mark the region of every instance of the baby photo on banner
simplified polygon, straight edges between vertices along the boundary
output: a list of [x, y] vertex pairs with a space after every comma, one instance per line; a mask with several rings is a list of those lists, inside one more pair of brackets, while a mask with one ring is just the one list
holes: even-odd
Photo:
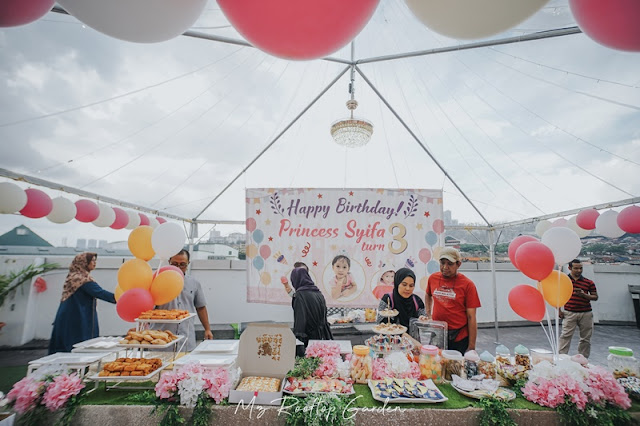
[[307, 266], [311, 277], [324, 294], [329, 307], [375, 307], [383, 294], [392, 292], [395, 270], [406, 266], [414, 271], [417, 279], [416, 293], [424, 292], [428, 276], [439, 270], [437, 255], [444, 242], [442, 190], [415, 189], [246, 189], [246, 227], [247, 231], [246, 252], [248, 278], [247, 301], [254, 303], [291, 304], [291, 299], [287, 295], [281, 282], [282, 277], [289, 278], [296, 262], [302, 262]]

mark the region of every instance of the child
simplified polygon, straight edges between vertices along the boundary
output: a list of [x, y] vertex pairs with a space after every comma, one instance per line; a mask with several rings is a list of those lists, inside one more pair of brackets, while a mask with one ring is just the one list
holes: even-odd
[[347, 256], [339, 255], [332, 260], [332, 266], [335, 276], [331, 281], [330, 285], [331, 289], [331, 295], [334, 300], [337, 300], [351, 296], [357, 291], [357, 286], [349, 272], [350, 268], [350, 260]]
[[380, 300], [384, 294], [392, 293], [394, 288], [394, 281], [395, 271], [391, 270], [388, 270], [381, 275], [378, 283], [372, 291], [376, 299]]

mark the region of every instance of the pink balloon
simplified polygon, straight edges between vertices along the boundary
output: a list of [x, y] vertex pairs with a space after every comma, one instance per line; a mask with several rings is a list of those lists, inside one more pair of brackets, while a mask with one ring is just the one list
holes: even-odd
[[249, 218], [247, 219], [246, 220], [246, 227], [247, 231], [252, 232], [255, 230], [257, 225], [255, 219], [253, 218]]
[[610, 48], [626, 51], [640, 52], [640, 26], [639, 22], [640, 12], [640, 2], [636, 0], [570, 0], [569, 3], [571, 11], [579, 27], [585, 34], [598, 43]]
[[551, 227], [567, 227], [568, 220], [567, 222], [567, 220], [563, 218], [559, 218], [553, 222]]
[[626, 232], [635, 234], [640, 233], [640, 207], [632, 205], [627, 207], [620, 212], [617, 217], [617, 223], [621, 230]]
[[371, 18], [380, 0], [272, 0], [266, 1], [244, 0], [218, 0], [218, 4], [232, 26], [253, 45], [270, 54], [287, 59], [308, 60], [323, 57], [338, 50], [354, 39]]
[[140, 217], [140, 226], [146, 226], [150, 225], [150, 221], [148, 217], [145, 215], [141, 213], [138, 213]]
[[265, 259], [266, 259], [270, 256], [271, 252], [271, 250], [269, 246], [267, 245], [261, 245], [259, 249], [260, 256]]
[[544, 318], [546, 309], [544, 299], [541, 293], [535, 288], [529, 285], [518, 285], [509, 292], [508, 299], [509, 304], [516, 314], [517, 314], [523, 318], [533, 322], [539, 322]]
[[162, 224], [166, 222], [167, 222], [167, 220], [161, 217], [157, 217], [156, 215], [156, 220], [160, 223], [158, 224]]
[[99, 208], [97, 204], [89, 200], [82, 199], [75, 202], [77, 212], [75, 217], [78, 221], [86, 223], [90, 223], [97, 219], [100, 213]]
[[181, 269], [175, 266], [171, 265], [167, 265], [162, 267], [158, 270], [154, 272], [153, 277], [154, 280], [158, 274], [163, 272], [166, 271], [172, 270], [173, 271], [179, 272], [181, 276], [184, 276], [184, 274]]
[[32, 218], [41, 218], [47, 216], [53, 210], [53, 203], [50, 197], [42, 191], [37, 189], [30, 188], [25, 190], [27, 197], [27, 202], [20, 212], [24, 216]]
[[523, 244], [529, 242], [538, 242], [539, 240], [534, 237], [525, 235], [520, 235], [511, 242], [508, 247], [508, 255], [513, 265], [519, 270], [516, 260], [516, 253], [518, 248]]
[[553, 252], [547, 246], [540, 242], [534, 241], [523, 243], [516, 251], [516, 261], [520, 271], [528, 277], [538, 281], [540, 281], [547, 277], [553, 270], [555, 263]]
[[128, 224], [129, 220], [128, 214], [124, 210], [117, 207], [113, 207], [113, 209], [115, 213], [115, 219], [112, 225], [110, 225], [111, 228], [116, 230], [125, 228]]
[[0, 3], [0, 27], [10, 27], [24, 25], [32, 22], [44, 16], [51, 10], [55, 3], [55, 0], [2, 0]]
[[155, 305], [151, 293], [147, 290], [140, 288], [133, 288], [126, 291], [121, 295], [116, 304], [116, 310], [119, 316], [124, 320], [128, 322], [134, 322], [135, 318], [138, 318], [142, 312], [153, 309]]
[[445, 228], [443, 220], [439, 219], [435, 220], [434, 219], [433, 225], [434, 226], [432, 226], [435, 233], [439, 235], [439, 234], [443, 233]]
[[587, 230], [591, 230], [595, 229], [596, 225], [596, 220], [600, 215], [598, 211], [592, 208], [593, 209], [587, 209], [580, 211], [576, 217], [576, 224], [581, 228]]
[[426, 263], [424, 264], [428, 263], [431, 258], [431, 252], [428, 248], [424, 248], [420, 250], [418, 256], [421, 262]]

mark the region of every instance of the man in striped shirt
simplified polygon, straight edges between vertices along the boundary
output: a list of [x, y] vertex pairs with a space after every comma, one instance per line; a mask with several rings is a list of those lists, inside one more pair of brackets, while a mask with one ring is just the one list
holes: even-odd
[[586, 358], [590, 356], [591, 339], [594, 327], [592, 310], [590, 302], [598, 300], [597, 290], [594, 282], [582, 276], [583, 267], [581, 263], [577, 258], [568, 263], [570, 272], [569, 277], [573, 284], [573, 293], [570, 299], [564, 306], [564, 312], [560, 309], [559, 316], [563, 321], [562, 328], [562, 332], [559, 343], [559, 354], [568, 354], [572, 337], [576, 327], [578, 327], [580, 338], [578, 348], [578, 352]]

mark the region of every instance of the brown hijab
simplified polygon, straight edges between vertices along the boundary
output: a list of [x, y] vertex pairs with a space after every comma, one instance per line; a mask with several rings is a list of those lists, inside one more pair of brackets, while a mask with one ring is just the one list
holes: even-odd
[[71, 263], [68, 274], [65, 281], [62, 294], [61, 302], [63, 302], [73, 295], [81, 286], [90, 281], [95, 281], [93, 277], [90, 275], [89, 266], [92, 260], [98, 257], [96, 253], [85, 252], [77, 255]]

